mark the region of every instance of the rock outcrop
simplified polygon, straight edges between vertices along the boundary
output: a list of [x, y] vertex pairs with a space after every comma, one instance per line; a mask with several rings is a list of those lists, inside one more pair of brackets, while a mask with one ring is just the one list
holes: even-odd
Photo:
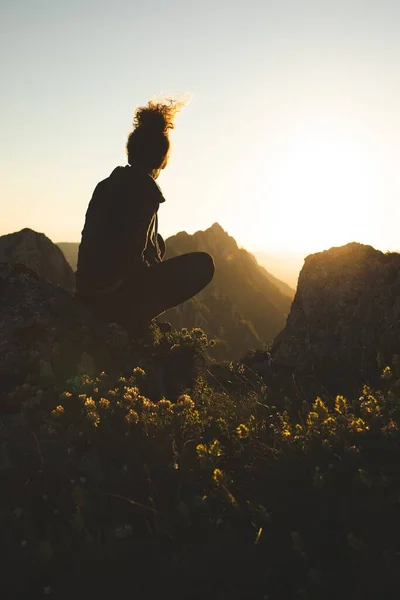
[[276, 362], [306, 374], [316, 374], [328, 383], [345, 379], [372, 381], [378, 379], [382, 366], [391, 362], [393, 355], [400, 354], [400, 255], [396, 253], [385, 254], [369, 246], [356, 243], [346, 245], [308, 256], [300, 275], [296, 295], [285, 328], [277, 337], [273, 346], [272, 353]]
[[114, 324], [104, 325], [94, 321], [91, 315], [74, 299], [72, 295], [58, 286], [54, 285], [24, 265], [13, 265], [2, 263], [0, 269], [0, 403], [3, 408], [7, 392], [17, 386], [26, 383], [49, 385], [80, 373], [93, 374], [103, 369], [120, 371], [124, 366], [133, 364], [130, 348], [130, 341], [125, 331]]
[[58, 285], [71, 292], [74, 288], [75, 282], [75, 276], [61, 249], [43, 234], [26, 228], [18, 232], [0, 236], [0, 263], [23, 264], [40, 274], [54, 284]]

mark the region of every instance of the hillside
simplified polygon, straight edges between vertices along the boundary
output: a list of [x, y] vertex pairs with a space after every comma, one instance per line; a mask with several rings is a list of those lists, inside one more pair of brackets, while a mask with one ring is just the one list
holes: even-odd
[[352, 243], [308, 256], [299, 277], [297, 292], [285, 328], [276, 339], [273, 346], [275, 360], [291, 369], [311, 375], [315, 374], [327, 384], [352, 378], [376, 381], [384, 365], [390, 362], [393, 356], [400, 353], [400, 255], [396, 253], [384, 254], [370, 246], [357, 243]]
[[60, 242], [56, 244], [62, 251], [66, 259], [75, 273], [77, 266], [78, 257], [79, 243], [75, 242]]
[[[53, 598], [57, 600], [97, 598], [146, 598], [259, 600], [265, 598], [284, 600], [292, 598], [358, 600], [398, 597], [399, 513], [400, 361], [385, 367], [378, 392], [365, 386], [352, 396], [329, 397], [321, 385], [316, 399], [305, 386], [289, 397], [280, 392], [271, 397], [271, 379], [257, 377], [245, 364], [215, 365], [207, 356], [209, 341], [201, 330], [161, 332], [156, 327], [146, 342], [130, 340], [122, 329], [112, 325], [99, 326], [69, 293], [21, 265], [0, 264], [0, 381], [0, 492], [0, 549], [3, 567], [1, 584], [2, 598]], [[310, 285], [325, 272], [318, 265], [326, 267], [325, 284], [334, 281], [335, 265], [320, 258], [309, 262]], [[354, 272], [362, 288], [362, 264], [366, 267], [375, 254], [366, 249]], [[346, 301], [346, 289], [358, 284], [350, 275], [340, 297]], [[212, 373], [216, 366], [225, 371], [224, 385]], [[385, 296], [384, 278], [375, 283], [377, 295]], [[391, 315], [389, 303], [381, 308], [383, 321]], [[343, 317], [351, 327], [351, 316], [343, 302]]]
[[[291, 289], [296, 289], [298, 280], [299, 274], [304, 262], [303, 257], [297, 254], [289, 252], [277, 252], [277, 254], [258, 251], [252, 251], [252, 252], [259, 264], [263, 266], [271, 272], [278, 280], [278, 282], [282, 281]], [[281, 289], [284, 294], [286, 289]]]
[[245, 250], [239, 248], [235, 240], [225, 232], [219, 224], [215, 224], [205, 231], [199, 231], [192, 235], [182, 232], [167, 239], [167, 258], [188, 252], [199, 251], [209, 252], [213, 256], [216, 267], [216, 272], [213, 280], [209, 286], [193, 299], [181, 306], [164, 314], [177, 328], [198, 326], [221, 342], [219, 357], [238, 357], [250, 348], [259, 347], [271, 341], [284, 326], [291, 303], [290, 295], [284, 295], [272, 281], [265, 269], [259, 265], [253, 256]]
[[[213, 254], [216, 266], [216, 274], [212, 283], [196, 297], [177, 308], [169, 311], [162, 317], [171, 321], [176, 328], [200, 326], [210, 335], [220, 340], [215, 354], [222, 358], [233, 358], [238, 357], [250, 348], [259, 347], [272, 340], [284, 326], [294, 292], [289, 286], [272, 275], [258, 264], [254, 256], [245, 250], [239, 248], [235, 240], [224, 231], [220, 225], [215, 224], [205, 231], [199, 231], [192, 235], [182, 232], [166, 240], [167, 251], [166, 258], [185, 253], [200, 250]], [[78, 250], [79, 245], [72, 243], [58, 243], [72, 267], [76, 269]]]
[[62, 251], [48, 238], [43, 233], [39, 233], [28, 228], [25, 228], [20, 231], [1, 236], [0, 239], [0, 262], [6, 262], [10, 264], [16, 264], [20, 263], [32, 269], [53, 283], [57, 284], [69, 291], [73, 290], [75, 283], [75, 276]]

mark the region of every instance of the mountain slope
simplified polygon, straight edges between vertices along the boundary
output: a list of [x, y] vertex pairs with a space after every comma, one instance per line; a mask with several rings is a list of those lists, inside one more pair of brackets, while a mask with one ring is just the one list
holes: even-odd
[[60, 242], [56, 244], [62, 251], [66, 259], [70, 265], [75, 274], [76, 271], [78, 259], [79, 243], [75, 242]]
[[25, 228], [18, 232], [11, 233], [0, 237], [0, 262], [5, 262], [11, 264], [16, 264], [21, 263], [32, 269], [53, 283], [57, 284], [69, 291], [73, 290], [75, 283], [75, 279], [74, 274], [62, 251], [48, 238], [43, 233], [39, 233], [28, 228]]
[[239, 248], [235, 240], [224, 231], [220, 225], [215, 224], [208, 229], [191, 235], [181, 232], [167, 239], [167, 258], [183, 253], [195, 251], [207, 251], [213, 256], [216, 267], [215, 279], [196, 298], [168, 312], [165, 316], [177, 327], [185, 327], [199, 326], [204, 328], [207, 333], [223, 341], [226, 349], [221, 349], [221, 354], [237, 357], [250, 348], [270, 342], [284, 326], [291, 303], [291, 298], [283, 294], [271, 281], [265, 269], [261, 267], [249, 252]]
[[[303, 265], [304, 260], [302, 256], [288, 252], [282, 252], [275, 254], [268, 253], [257, 251], [252, 252], [259, 264], [266, 268], [278, 278], [278, 286], [279, 288], [284, 281], [290, 290], [296, 289], [300, 271]], [[285, 293], [285, 288], [280, 288], [283, 293]]]
[[368, 381], [378, 381], [382, 367], [390, 363], [395, 354], [400, 354], [400, 255], [396, 253], [385, 254], [369, 246], [356, 243], [346, 245], [308, 256], [300, 275], [296, 295], [285, 328], [276, 339], [272, 349], [275, 360], [293, 369], [321, 377], [326, 381], [339, 382], [349, 379]]

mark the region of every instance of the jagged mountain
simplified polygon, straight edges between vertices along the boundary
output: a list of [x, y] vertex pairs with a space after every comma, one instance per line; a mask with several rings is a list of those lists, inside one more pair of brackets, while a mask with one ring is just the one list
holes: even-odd
[[69, 291], [74, 289], [75, 281], [75, 277], [70, 265], [67, 261], [62, 251], [48, 238], [43, 233], [39, 233], [28, 228], [25, 228], [20, 231], [1, 236], [0, 239], [0, 262], [12, 264], [23, 264], [32, 269], [53, 283], [59, 285]]
[[266, 270], [258, 264], [253, 255], [238, 246], [235, 240], [225, 232], [219, 224], [215, 224], [205, 231], [199, 231], [192, 235], [182, 232], [167, 239], [167, 258], [192, 251], [207, 251], [213, 256], [216, 266], [216, 273], [210, 285], [193, 299], [170, 311], [165, 316], [177, 327], [185, 327], [200, 326], [209, 334], [220, 340], [220, 356], [239, 356], [251, 348], [259, 346], [271, 341], [284, 326], [291, 303], [291, 297], [282, 293]]
[[352, 243], [308, 256], [299, 277], [297, 292], [285, 327], [275, 340], [272, 350], [275, 361], [305, 374], [316, 376], [327, 383], [347, 381], [378, 381], [382, 366], [391, 363], [393, 356], [400, 353], [400, 253], [384, 254], [370, 246], [357, 243]]

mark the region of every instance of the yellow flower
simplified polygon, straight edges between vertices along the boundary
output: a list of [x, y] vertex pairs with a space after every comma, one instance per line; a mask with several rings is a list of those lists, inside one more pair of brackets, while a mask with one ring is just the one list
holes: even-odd
[[219, 485], [224, 483], [224, 477], [225, 479], [224, 473], [221, 469], [215, 468], [213, 474], [213, 481]]
[[138, 367], [135, 367], [133, 370], [133, 374], [136, 376], [143, 377], [147, 374], [145, 372], [142, 368]]
[[216, 439], [215, 439], [209, 444], [209, 448], [208, 451], [211, 456], [215, 457], [219, 457], [223, 455], [223, 451], [220, 442]]
[[172, 406], [172, 404], [169, 400], [162, 398], [158, 403], [158, 405], [159, 409], [166, 410], [170, 410]]
[[194, 402], [188, 394], [182, 394], [178, 399], [178, 403], [185, 407], [186, 408], [190, 408], [188, 409], [194, 408], [195, 404]]
[[104, 398], [100, 398], [99, 402], [99, 406], [100, 406], [105, 409], [109, 408], [110, 406], [110, 401], [108, 399]]
[[307, 424], [310, 428], [311, 427], [317, 423], [318, 423], [319, 418], [317, 413], [312, 411], [308, 413], [307, 418]]
[[198, 444], [196, 448], [196, 451], [199, 458], [204, 458], [208, 453], [206, 445], [202, 444]]
[[89, 409], [94, 409], [95, 407], [96, 406], [94, 401], [93, 398], [90, 397], [85, 400], [84, 406]]
[[63, 406], [62, 405], [58, 405], [51, 413], [51, 414], [54, 418], [58, 418], [59, 417], [66, 412]]
[[317, 397], [313, 405], [313, 409], [318, 415], [318, 416], [321, 420], [325, 420], [329, 415], [329, 412], [325, 404], [321, 399], [321, 398]]
[[223, 455], [223, 450], [219, 441], [216, 439], [211, 442], [212, 443], [206, 444], [200, 444], [196, 447], [196, 451], [199, 458], [203, 458], [207, 456], [211, 456], [216, 458]]
[[236, 428], [236, 432], [239, 438], [242, 439], [247, 438], [249, 435], [249, 431], [248, 427], [244, 424], [242, 423]]
[[391, 379], [392, 375], [392, 372], [390, 366], [386, 366], [383, 370], [381, 377], [383, 380], [387, 380]]
[[92, 423], [94, 427], [98, 427], [98, 426], [100, 422], [100, 417], [98, 413], [94, 410], [91, 410], [87, 412], [87, 419]]
[[135, 424], [138, 423], [139, 419], [139, 416], [137, 412], [132, 409], [131, 408], [125, 417], [126, 421], [131, 424]]
[[335, 411], [342, 415], [345, 415], [347, 411], [347, 401], [345, 397], [340, 395], [338, 395], [335, 400]]
[[369, 429], [368, 425], [367, 425], [363, 419], [354, 417], [349, 423], [350, 428], [355, 432], [360, 433], [365, 431]]

